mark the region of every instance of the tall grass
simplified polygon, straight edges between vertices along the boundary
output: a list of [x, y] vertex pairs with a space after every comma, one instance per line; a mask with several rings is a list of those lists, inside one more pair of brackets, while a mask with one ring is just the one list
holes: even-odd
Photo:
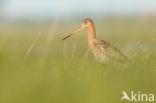
[[129, 23], [126, 21], [121, 21], [107, 22], [101, 21], [100, 23], [96, 23], [97, 29], [97, 37], [105, 39], [111, 42], [118, 47], [133, 61], [125, 64], [116, 62], [104, 63], [100, 63], [94, 60], [87, 46], [85, 31], [82, 32], [72, 37], [68, 41], [62, 42], [61, 40], [66, 34], [68, 32], [76, 27], [77, 27], [76, 23], [70, 28], [64, 24], [56, 22], [51, 24], [33, 25], [21, 25], [17, 24], [16, 27], [14, 25], [10, 24], [3, 26], [1, 25], [2, 30], [0, 32], [0, 94], [0, 103], [121, 103], [120, 99], [122, 95], [122, 90], [129, 91], [133, 90], [135, 91], [148, 92], [156, 94], [156, 51], [155, 40], [156, 38], [155, 31], [156, 24], [148, 22], [143, 23], [133, 21]]

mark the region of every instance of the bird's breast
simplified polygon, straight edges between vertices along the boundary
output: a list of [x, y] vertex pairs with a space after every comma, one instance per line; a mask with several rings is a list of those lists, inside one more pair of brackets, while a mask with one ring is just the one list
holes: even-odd
[[94, 57], [98, 60], [102, 61], [106, 60], [105, 50], [106, 49], [102, 47], [98, 42], [95, 41], [91, 43], [88, 43], [88, 45]]

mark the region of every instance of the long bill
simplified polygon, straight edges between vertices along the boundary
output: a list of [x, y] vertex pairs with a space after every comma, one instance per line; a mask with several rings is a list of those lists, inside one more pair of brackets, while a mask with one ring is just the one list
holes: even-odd
[[82, 29], [81, 25], [80, 27], [73, 31], [74, 32], [69, 33], [69, 35], [68, 35], [62, 39], [63, 41], [68, 38], [72, 36], [74, 34], [82, 30]]

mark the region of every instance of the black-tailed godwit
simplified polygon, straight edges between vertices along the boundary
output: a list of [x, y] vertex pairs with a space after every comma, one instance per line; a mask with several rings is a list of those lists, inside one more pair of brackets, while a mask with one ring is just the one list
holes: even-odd
[[79, 27], [64, 38], [61, 40], [64, 40], [70, 37], [74, 34], [80, 31], [85, 28], [87, 28], [87, 29], [88, 45], [91, 51], [95, 58], [99, 61], [103, 61], [114, 60], [118, 59], [123, 60], [127, 60], [128, 58], [117, 48], [110, 43], [104, 40], [100, 40], [96, 38], [95, 26], [94, 25], [93, 21], [90, 19], [88, 18], [84, 20], [80, 26], [81, 27]]

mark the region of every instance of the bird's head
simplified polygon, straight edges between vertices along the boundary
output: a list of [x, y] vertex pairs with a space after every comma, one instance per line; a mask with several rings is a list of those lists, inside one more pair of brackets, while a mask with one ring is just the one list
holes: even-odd
[[84, 20], [79, 27], [72, 32], [67, 35], [67, 36], [62, 39], [63, 40], [64, 40], [70, 37], [74, 34], [80, 31], [85, 28], [89, 28], [87, 27], [92, 26], [93, 23], [91, 19], [88, 18]]
[[92, 26], [93, 22], [91, 19], [88, 18], [86, 19], [82, 22], [81, 27], [84, 28], [91, 26]]

